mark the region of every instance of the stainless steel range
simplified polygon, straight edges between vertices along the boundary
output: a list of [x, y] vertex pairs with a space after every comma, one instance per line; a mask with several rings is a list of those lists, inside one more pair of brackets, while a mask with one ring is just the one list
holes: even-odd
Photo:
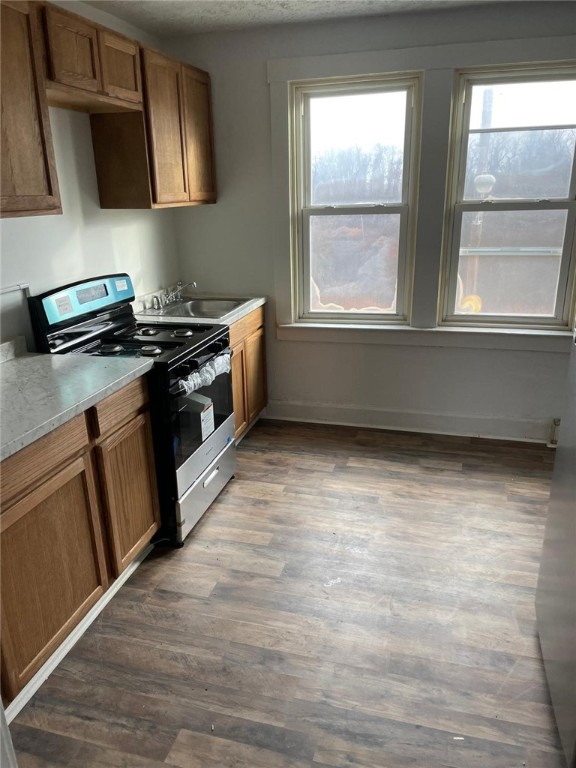
[[162, 527], [155, 539], [180, 544], [235, 472], [234, 422], [231, 375], [231, 356], [228, 327], [223, 325], [183, 325], [136, 321], [133, 311], [134, 290], [130, 277], [123, 273], [80, 281], [28, 299], [38, 351], [54, 354], [87, 354], [104, 357], [151, 357], [155, 362], [148, 376], [151, 415], [162, 520]]

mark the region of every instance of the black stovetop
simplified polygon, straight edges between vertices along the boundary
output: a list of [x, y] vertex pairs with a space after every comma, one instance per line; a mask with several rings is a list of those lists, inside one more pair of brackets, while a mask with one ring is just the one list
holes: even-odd
[[[204, 345], [221, 334], [227, 326], [215, 325], [191, 325], [156, 323], [134, 323], [106, 328], [106, 332], [87, 344], [76, 346], [71, 352], [104, 357], [150, 357], [160, 362], [170, 363]], [[60, 336], [51, 339], [51, 346], [56, 349], [61, 338], [67, 340], [66, 330]]]

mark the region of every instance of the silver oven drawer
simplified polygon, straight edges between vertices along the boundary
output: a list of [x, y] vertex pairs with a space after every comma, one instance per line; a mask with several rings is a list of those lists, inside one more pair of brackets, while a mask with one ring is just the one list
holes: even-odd
[[232, 441], [214, 460], [185, 494], [176, 504], [176, 515], [178, 530], [178, 540], [182, 542], [230, 479], [235, 474], [236, 458], [236, 448]]
[[194, 452], [177, 470], [176, 474], [177, 484], [177, 492], [180, 499], [187, 494], [188, 489], [192, 487], [208, 465], [225, 449], [227, 445], [233, 442], [234, 426], [234, 414], [232, 413]]

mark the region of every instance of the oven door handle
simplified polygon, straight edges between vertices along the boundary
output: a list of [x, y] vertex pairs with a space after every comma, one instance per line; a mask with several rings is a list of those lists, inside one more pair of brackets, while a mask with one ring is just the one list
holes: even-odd
[[216, 352], [213, 352], [203, 356], [196, 356], [191, 358], [186, 362], [191, 365], [197, 370], [205, 364], [218, 357], [225, 354], [232, 354], [230, 347], [225, 347], [227, 348], [220, 349]]
[[[231, 359], [232, 353], [231, 348], [226, 348], [207, 358], [203, 364], [193, 370], [191, 370], [188, 376], [182, 376], [169, 388], [169, 395], [174, 399], [179, 397], [187, 391], [186, 387], [184, 383], [189, 377], [193, 377], [195, 375], [200, 375], [202, 371], [206, 366], [220, 357], [229, 356]], [[193, 358], [188, 362], [192, 363], [196, 362], [201, 358]], [[222, 373], [225, 371], [221, 371], [214, 375], [212, 380]], [[229, 369], [225, 372], [229, 372], [230, 368]], [[205, 385], [208, 386], [209, 382]]]

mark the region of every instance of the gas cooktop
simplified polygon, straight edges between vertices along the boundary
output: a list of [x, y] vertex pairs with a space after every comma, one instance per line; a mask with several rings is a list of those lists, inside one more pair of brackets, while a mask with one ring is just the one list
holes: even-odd
[[79, 349], [73, 350], [72, 354], [88, 354], [96, 356], [109, 357], [129, 357], [133, 358], [142, 357], [152, 357], [157, 358], [163, 355], [170, 357], [169, 353], [178, 347], [182, 347], [184, 345], [174, 345], [134, 342], [123, 340], [112, 340], [114, 341], [99, 340]]
[[181, 341], [181, 340], [190, 341], [202, 340], [206, 335], [210, 333], [215, 326], [211, 325], [200, 325], [164, 324], [137, 323], [131, 328], [126, 333], [122, 335], [126, 336], [130, 335], [135, 340], [148, 340], [152, 339], [155, 342], [170, 342], [174, 340]]
[[[108, 333], [100, 336], [89, 343], [75, 348], [71, 352], [106, 357], [149, 357], [168, 362], [180, 356], [183, 351], [188, 351], [210, 339], [223, 329], [220, 325], [199, 325], [192, 327], [188, 326], [144, 323], [133, 323], [126, 326], [118, 328], [112, 333], [107, 329]], [[66, 340], [61, 337], [52, 337], [50, 343], [56, 347], [61, 346]]]

